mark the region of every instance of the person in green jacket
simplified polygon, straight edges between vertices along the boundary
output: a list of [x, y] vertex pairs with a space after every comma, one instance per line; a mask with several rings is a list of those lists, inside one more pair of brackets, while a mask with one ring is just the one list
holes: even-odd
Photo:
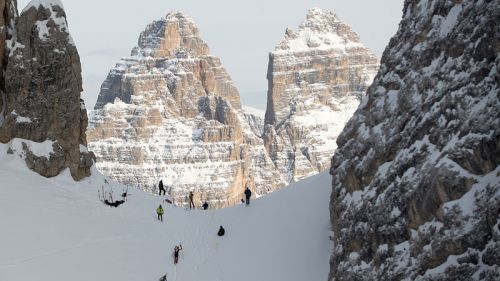
[[158, 220], [162, 221], [161, 222], [163, 221], [162, 216], [164, 212], [163, 208], [162, 208], [161, 204], [160, 204], [156, 211], [158, 216]]

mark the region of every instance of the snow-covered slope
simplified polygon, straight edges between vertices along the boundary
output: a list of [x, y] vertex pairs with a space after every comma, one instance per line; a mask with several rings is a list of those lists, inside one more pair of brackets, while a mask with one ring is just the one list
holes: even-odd
[[[241, 205], [221, 210], [190, 211], [164, 204], [165, 212], [163, 224], [156, 220], [155, 208], [161, 203], [161, 198], [136, 190], [129, 190], [131, 195], [126, 203], [118, 208], [111, 208], [98, 201], [98, 191], [102, 185], [114, 190], [115, 197], [123, 191], [122, 186], [111, 181], [106, 185], [103, 177], [94, 169], [91, 177], [78, 182], [73, 181], [68, 171], [55, 178], [47, 179], [27, 169], [16, 148], [20, 146], [21, 140], [17, 139], [0, 147], [0, 280], [16, 281], [35, 280], [57, 280], [87, 281], [92, 280], [119, 281], [156, 280], [167, 272], [169, 281], [196, 281], [200, 280], [229, 281], [326, 280], [328, 273], [328, 258], [331, 251], [328, 235], [330, 226], [328, 207], [330, 176], [324, 173], [294, 184], [287, 188], [252, 202], [249, 207]], [[184, 246], [179, 264], [174, 267], [171, 256], [174, 245], [180, 243]], [[220, 224], [226, 228], [226, 235], [220, 238], [215, 235]], [[12, 155], [6, 152], [12, 147]]]

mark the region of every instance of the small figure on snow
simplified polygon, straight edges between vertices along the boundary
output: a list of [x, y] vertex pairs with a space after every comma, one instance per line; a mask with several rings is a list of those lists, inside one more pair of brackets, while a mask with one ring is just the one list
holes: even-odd
[[177, 264], [178, 263], [179, 255], [180, 250], [182, 250], [182, 246], [181, 243], [178, 247], [177, 244], [174, 248], [174, 252], [173, 254], [174, 260], [174, 264]]
[[128, 190], [128, 185], [126, 189], [126, 190], [123, 191], [122, 195], [121, 195], [123, 200], [126, 201], [127, 201], [127, 199], [129, 195]]
[[173, 199], [170, 195], [165, 195], [165, 197], [164, 201], [168, 203], [169, 204], [173, 204], [174, 200]]
[[202, 206], [204, 210], [207, 210], [209, 206], [207, 202], [205, 201], [203, 205]]
[[224, 236], [225, 232], [225, 230], [221, 225], [217, 234], [219, 236]]
[[160, 278], [159, 281], [167, 281], [167, 275], [166, 274]]
[[166, 189], [164, 187], [162, 180], [160, 180], [158, 185], [159, 187], [159, 194], [161, 197], [163, 191], [163, 195], [165, 195], [166, 191]]
[[190, 191], [189, 196], [189, 208], [191, 209], [195, 209], [195, 206], [193, 200], [194, 195], [193, 191]]
[[244, 192], [246, 200], [246, 205], [249, 205], [250, 203], [250, 198], [252, 193], [248, 186], [247, 186]]
[[158, 216], [158, 220], [162, 221], [161, 222], [163, 221], [162, 216], [164, 212], [163, 208], [162, 208], [161, 204], [160, 204], [156, 211]]

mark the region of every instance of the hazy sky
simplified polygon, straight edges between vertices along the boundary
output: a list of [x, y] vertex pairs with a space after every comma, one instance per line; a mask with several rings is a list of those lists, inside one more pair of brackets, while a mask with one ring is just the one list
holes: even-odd
[[[121, 57], [130, 55], [131, 48], [136, 45], [139, 34], [147, 24], [162, 17], [171, 11], [182, 11], [189, 15], [198, 25], [202, 37], [208, 44], [213, 55], [219, 57], [240, 91], [243, 105], [265, 108], [267, 85], [266, 77], [268, 60], [268, 54], [282, 38], [286, 27], [296, 28], [304, 20], [308, 9], [312, 7], [333, 11], [359, 34], [363, 43], [380, 56], [389, 40], [397, 29], [402, 13], [403, 0], [384, 0], [380, 1], [366, 0], [257, 0], [247, 1], [225, 0], [94, 0], [62, 0], [67, 14], [70, 31], [77, 45], [82, 62], [84, 91], [82, 95], [86, 102], [88, 108], [93, 108], [101, 85], [109, 71]], [[19, 11], [25, 7], [29, 0], [18, 0]]]

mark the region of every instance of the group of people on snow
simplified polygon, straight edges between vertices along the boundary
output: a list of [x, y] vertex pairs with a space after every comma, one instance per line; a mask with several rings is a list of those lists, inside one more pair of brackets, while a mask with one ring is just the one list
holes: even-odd
[[[245, 200], [241, 199], [241, 202], [247, 204], [245, 205], [250, 205], [250, 200], [252, 193], [248, 185], [246, 185], [244, 192]], [[194, 203], [194, 193], [193, 191], [189, 191], [188, 198], [187, 196], [189, 207], [189, 209], [196, 209], [196, 207]], [[158, 185], [159, 191], [159, 195], [161, 196], [162, 195], [166, 196], [166, 189], [164, 185], [162, 180], [160, 180]], [[207, 210], [209, 206], [207, 201], [204, 201], [203, 205], [202, 203], [202, 209]], [[165, 200], [168, 204], [173, 204], [173, 200], [169, 195]]]
[[[241, 202], [246, 204], [247, 206], [250, 204], [250, 200], [252, 193], [248, 185], [247, 185], [243, 193], [245, 197], [245, 200], [241, 199]], [[189, 201], [189, 209], [196, 209], [196, 207], [194, 203], [194, 193], [193, 191], [189, 191], [188, 197]], [[159, 221], [163, 221], [162, 217], [164, 213], [164, 210], [161, 204], [160, 204], [156, 211], [157, 211], [158, 219]], [[162, 180], [160, 180], [158, 185], [159, 189], [159, 194], [161, 197], [162, 193], [166, 196], [166, 190], [165, 188]], [[206, 211], [209, 207], [208, 201], [204, 201], [203, 205], [202, 203], [202, 208]], [[169, 197], [164, 200], [168, 203], [173, 204], [173, 200]]]
[[[175, 245], [172, 255], [174, 264], [174, 265], [178, 264], [180, 252], [183, 248], [182, 249], [182, 244]], [[250, 200], [252, 193], [248, 185], [247, 185], [243, 193], [245, 197], [245, 200], [241, 199], [242, 203], [244, 203], [248, 206], [250, 204]], [[188, 196], [189, 200], [189, 208], [194, 210], [195, 206], [193, 198], [194, 200], [194, 195], [193, 191], [190, 191]], [[159, 221], [163, 222], [163, 218], [164, 210], [161, 204], [160, 204], [156, 211], [158, 216]], [[161, 179], [158, 185], [159, 189], [159, 195], [166, 195], [166, 189]], [[224, 236], [226, 231], [221, 224], [217, 233], [217, 236], [221, 237]], [[202, 206], [203, 210], [207, 210], [209, 206], [207, 201], [205, 201]], [[167, 276], [166, 274], [159, 279], [161, 281], [167, 281]], [[173, 202], [168, 202], [171, 203]]]

